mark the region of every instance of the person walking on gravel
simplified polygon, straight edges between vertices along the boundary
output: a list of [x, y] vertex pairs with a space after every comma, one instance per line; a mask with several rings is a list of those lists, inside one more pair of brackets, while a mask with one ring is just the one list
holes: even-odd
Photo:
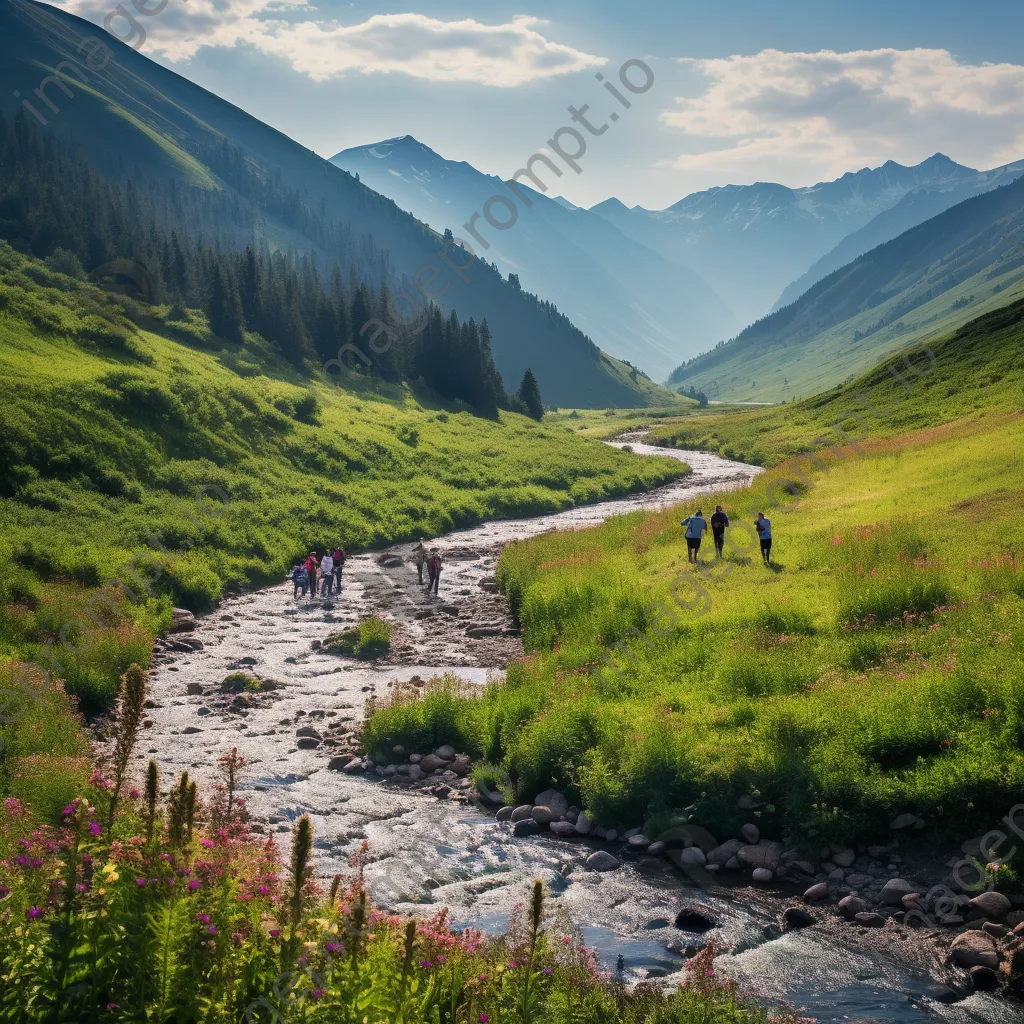
[[770, 519], [764, 516], [763, 512], [758, 512], [757, 520], [753, 523], [759, 536], [761, 553], [765, 565], [769, 565], [772, 543], [772, 529]]
[[695, 564], [698, 560], [698, 554], [702, 537], [707, 531], [707, 522], [703, 517], [701, 509], [697, 509], [696, 514], [687, 518], [680, 523], [685, 527], [685, 535], [688, 551], [688, 561]]
[[335, 566], [333, 557], [328, 551], [323, 557], [320, 563], [321, 576], [322, 582], [321, 597], [327, 597], [331, 596], [335, 577], [334, 574]]
[[301, 594], [304, 598], [307, 592], [308, 580], [308, 575], [304, 564], [301, 563], [293, 566], [289, 576], [293, 583], [293, 600], [297, 599], [301, 588]]
[[729, 520], [721, 505], [717, 505], [716, 510], [712, 515], [710, 521], [717, 558], [723, 557], [723, 552], [725, 531], [729, 524]]
[[428, 554], [422, 537], [418, 543], [412, 550], [413, 561], [416, 566], [420, 585], [423, 585], [423, 571], [428, 559]]
[[335, 584], [335, 589], [336, 593], [340, 594], [343, 567], [346, 560], [347, 556], [342, 545], [339, 544], [332, 556], [334, 562]]
[[307, 572], [310, 599], [317, 597], [317, 555], [315, 551], [311, 551], [304, 564]]
[[432, 589], [436, 597], [438, 593], [439, 579], [443, 561], [438, 548], [432, 549], [427, 563], [428, 571], [428, 580], [426, 592], [429, 597]]

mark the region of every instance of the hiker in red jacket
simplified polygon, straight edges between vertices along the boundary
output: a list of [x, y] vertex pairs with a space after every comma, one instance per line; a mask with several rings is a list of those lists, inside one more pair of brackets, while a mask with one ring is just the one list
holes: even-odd
[[427, 563], [428, 573], [428, 581], [426, 589], [426, 593], [429, 597], [432, 588], [435, 596], [437, 596], [439, 583], [440, 574], [443, 562], [439, 549], [435, 548], [431, 550]]
[[308, 575], [310, 597], [314, 599], [317, 595], [317, 580], [318, 566], [317, 553], [312, 550], [304, 564]]

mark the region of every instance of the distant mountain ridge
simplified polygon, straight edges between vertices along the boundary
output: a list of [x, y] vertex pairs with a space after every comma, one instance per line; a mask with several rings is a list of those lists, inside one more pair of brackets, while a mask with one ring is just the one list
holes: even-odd
[[890, 160], [881, 166], [847, 173], [835, 180], [796, 189], [773, 182], [722, 186], [691, 194], [664, 210], [649, 210], [639, 206], [630, 208], [613, 198], [589, 208], [631, 237], [676, 262], [697, 268], [743, 321], [751, 323], [772, 309], [781, 293], [840, 241], [898, 203], [911, 191], [924, 187], [952, 186], [976, 179], [979, 173], [938, 153], [910, 168]]
[[[629, 237], [605, 219], [580, 208], [561, 197], [551, 198], [521, 183], [517, 189], [528, 198], [529, 207], [498, 177], [482, 173], [464, 161], [448, 160], [409, 135], [342, 151], [330, 159], [440, 232], [447, 228], [476, 246], [478, 257], [495, 261], [504, 273], [515, 273], [524, 288], [544, 294], [604, 349], [641, 367], [655, 377], [664, 378], [680, 360], [733, 333], [742, 325], [699, 272], [671, 261]], [[496, 230], [481, 219], [476, 226], [490, 247], [484, 250], [461, 226], [495, 194], [514, 200], [518, 217], [508, 230]]]
[[916, 341], [927, 342], [1024, 295], [1024, 175], [1009, 183], [968, 199], [867, 252], [823, 278], [792, 303], [748, 327], [735, 338], [675, 370], [669, 380], [680, 387], [694, 386], [714, 399], [775, 401], [821, 392], [862, 371], [874, 361]]

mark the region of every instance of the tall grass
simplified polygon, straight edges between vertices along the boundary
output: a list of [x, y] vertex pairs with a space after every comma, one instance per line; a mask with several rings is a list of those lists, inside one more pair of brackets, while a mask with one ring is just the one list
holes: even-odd
[[[778, 485], [789, 478], [786, 465], [761, 477], [750, 490], [701, 498], [705, 507], [723, 502], [732, 519], [736, 549], [723, 561], [687, 565], [678, 509], [619, 517], [593, 529], [543, 536], [505, 548], [497, 578], [522, 624], [529, 657], [510, 667], [506, 681], [471, 695], [447, 694], [445, 739], [507, 774], [516, 798], [529, 799], [552, 784], [606, 823], [627, 826], [661, 822], [691, 805], [700, 823], [723, 836], [742, 824], [737, 798], [759, 793], [763, 831], [815, 848], [824, 842], [879, 841], [893, 816], [910, 810], [924, 817], [934, 839], [991, 826], [1015, 802], [1024, 778], [1021, 696], [1024, 673], [1024, 613], [1018, 559], [1024, 540], [1017, 499], [1024, 491], [1024, 468], [1004, 453], [1024, 443], [1024, 421], [995, 416], [986, 429], [915, 433], [865, 450], [863, 457], [828, 458], [796, 497]], [[421, 698], [375, 712], [366, 728], [385, 750], [396, 735], [412, 750], [426, 721]], [[770, 510], [776, 534], [772, 569], [742, 554], [749, 522], [761, 507]]]

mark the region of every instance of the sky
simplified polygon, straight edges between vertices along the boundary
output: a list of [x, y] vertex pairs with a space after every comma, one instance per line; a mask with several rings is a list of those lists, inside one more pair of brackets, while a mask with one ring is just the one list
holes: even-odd
[[611, 196], [658, 210], [699, 189], [768, 180], [799, 187], [892, 160], [912, 165], [938, 152], [983, 170], [1024, 157], [1024, 4], [1002, 0], [894, 0], [754, 2], [559, 0], [505, 4], [475, 0], [377, 3], [327, 0], [134, 0], [137, 15], [128, 0], [52, 0], [53, 4], [103, 25], [148, 56], [248, 111], [326, 158], [343, 149], [410, 134], [445, 157], [508, 178], [551, 139], [571, 153], [581, 144], [564, 127], [575, 130], [586, 146], [575, 173], [562, 176], [558, 189], [569, 201], [588, 207]]

